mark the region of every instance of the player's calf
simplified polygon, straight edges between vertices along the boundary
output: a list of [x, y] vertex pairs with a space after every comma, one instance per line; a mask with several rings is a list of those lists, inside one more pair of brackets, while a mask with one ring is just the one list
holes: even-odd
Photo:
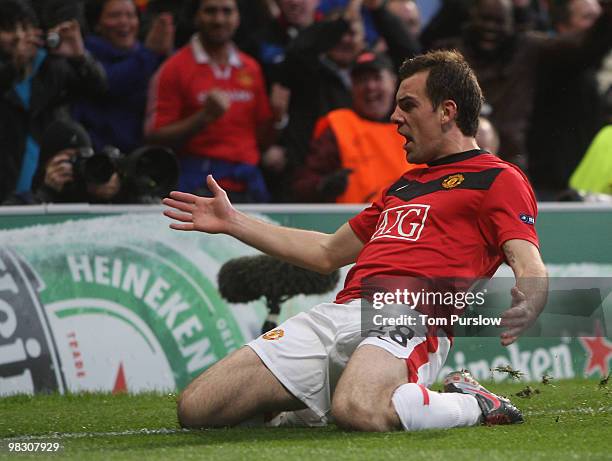
[[367, 344], [360, 347], [354, 352], [338, 382], [332, 400], [332, 415], [337, 425], [344, 429], [362, 431], [392, 431], [400, 428], [400, 421], [392, 406], [391, 398], [396, 388], [406, 381], [406, 366], [405, 361], [394, 356], [384, 349]]
[[348, 430], [371, 432], [387, 432], [399, 429], [399, 422], [390, 401], [386, 402], [380, 401], [376, 406], [370, 405], [354, 396], [339, 395], [334, 397], [332, 405], [332, 415], [337, 426], [343, 429]]

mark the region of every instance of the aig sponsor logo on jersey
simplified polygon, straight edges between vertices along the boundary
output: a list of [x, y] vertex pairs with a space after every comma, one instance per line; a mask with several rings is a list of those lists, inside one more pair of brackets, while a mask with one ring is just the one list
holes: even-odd
[[425, 223], [430, 205], [410, 204], [396, 207], [384, 210], [379, 219], [377, 228], [371, 239], [388, 238], [412, 241], [418, 240], [420, 236]]

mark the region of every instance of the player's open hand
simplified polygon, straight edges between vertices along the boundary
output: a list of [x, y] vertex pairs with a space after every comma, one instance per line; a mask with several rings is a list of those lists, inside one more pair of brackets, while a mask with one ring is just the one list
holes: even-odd
[[521, 334], [533, 324], [538, 315], [533, 315], [533, 311], [528, 304], [526, 295], [518, 289], [515, 285], [511, 290], [512, 300], [512, 306], [502, 314], [501, 318], [500, 327], [507, 329], [501, 333], [501, 345], [507, 346], [515, 342]]
[[225, 233], [229, 231], [232, 218], [236, 212], [229, 200], [226, 193], [217, 183], [210, 174], [207, 178], [207, 186], [213, 194], [212, 198], [198, 196], [193, 194], [176, 191], [170, 192], [170, 197], [163, 199], [163, 204], [172, 208], [164, 211], [164, 215], [179, 222], [172, 222], [169, 228], [186, 231], [199, 231], [213, 234], [220, 233]]

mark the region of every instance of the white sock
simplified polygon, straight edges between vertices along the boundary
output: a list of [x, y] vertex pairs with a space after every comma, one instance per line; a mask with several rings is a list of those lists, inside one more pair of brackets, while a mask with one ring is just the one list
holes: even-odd
[[392, 397], [392, 402], [405, 430], [412, 431], [439, 428], [437, 429], [476, 425], [479, 421], [482, 414], [476, 399], [471, 395], [456, 393], [440, 393], [430, 390], [419, 384], [410, 383], [399, 386]]
[[322, 427], [327, 425], [327, 418], [320, 418], [315, 412], [308, 408], [302, 410], [281, 412], [274, 418], [265, 425], [269, 427]]

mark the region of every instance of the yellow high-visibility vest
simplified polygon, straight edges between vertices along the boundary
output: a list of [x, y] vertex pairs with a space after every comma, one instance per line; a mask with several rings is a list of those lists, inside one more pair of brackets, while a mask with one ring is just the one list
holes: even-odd
[[593, 140], [582, 160], [570, 178], [570, 187], [576, 190], [593, 193], [612, 194], [612, 124], [606, 126], [600, 130]]

